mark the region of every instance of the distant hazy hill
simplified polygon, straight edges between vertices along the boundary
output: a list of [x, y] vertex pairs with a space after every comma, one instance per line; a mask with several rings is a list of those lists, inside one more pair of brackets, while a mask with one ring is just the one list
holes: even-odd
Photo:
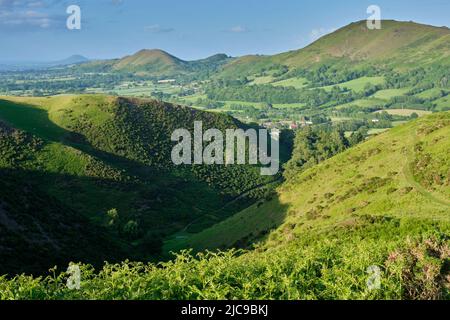
[[63, 60], [52, 62], [49, 64], [56, 66], [63, 66], [77, 64], [84, 63], [89, 61], [89, 59], [83, 56], [79, 55], [74, 55]]
[[221, 78], [237, 78], [254, 75], [263, 71], [286, 67], [292, 70], [299, 68], [309, 69], [324, 64], [330, 64], [344, 68], [359, 68], [376, 63], [378, 68], [383, 67], [401, 70], [418, 67], [418, 65], [437, 64], [450, 65], [450, 29], [443, 27], [436, 27], [410, 22], [400, 22], [389, 20], [383, 20], [381, 30], [369, 30], [366, 25], [366, 21], [355, 22], [321, 38], [307, 47], [297, 50], [270, 56], [245, 56], [238, 58], [231, 58], [224, 54], [218, 54], [208, 58], [194, 61], [185, 61], [159, 49], [150, 50], [146, 49], [120, 59], [94, 61], [82, 64], [79, 68], [83, 71], [98, 72], [125, 72], [157, 77], [194, 76], [215, 74]]
[[79, 55], [74, 55], [65, 59], [56, 61], [44, 62], [13, 62], [0, 64], [0, 71], [18, 71], [38, 69], [45, 69], [53, 67], [58, 67], [74, 65], [84, 63], [89, 61], [89, 59], [83, 56]]
[[404, 65], [414, 62], [429, 60], [434, 57], [433, 62], [450, 58], [450, 29], [445, 27], [441, 28], [409, 22], [382, 21], [382, 30], [369, 30], [366, 25], [366, 21], [353, 23], [322, 38], [304, 49], [287, 53], [274, 57], [275, 61], [282, 62], [289, 66], [303, 66], [329, 59], [338, 58], [345, 58], [351, 61], [374, 61], [392, 59], [397, 63]]
[[94, 61], [81, 66], [81, 70], [100, 70], [114, 72], [123, 72], [134, 73], [138, 75], [145, 75], [157, 77], [173, 77], [183, 75], [190, 75], [205, 72], [215, 72], [218, 68], [231, 60], [231, 58], [224, 54], [218, 54], [205, 59], [190, 61], [184, 61], [164, 51], [157, 49], [150, 50], [144, 49], [132, 55], [120, 59], [99, 61]]

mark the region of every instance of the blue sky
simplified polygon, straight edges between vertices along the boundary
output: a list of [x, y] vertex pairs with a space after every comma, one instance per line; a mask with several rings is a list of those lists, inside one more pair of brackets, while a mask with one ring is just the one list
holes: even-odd
[[[327, 0], [107, 0], [0, 0], [0, 61], [46, 61], [62, 59], [74, 54], [81, 54], [91, 58], [112, 58], [125, 56], [145, 48], [160, 48], [186, 60], [203, 58], [216, 53], [224, 53], [234, 56], [249, 54], [272, 54], [303, 47], [321, 35], [355, 21], [367, 18], [366, 8], [373, 3], [381, 7], [382, 19], [392, 19], [417, 22], [439, 26], [450, 26], [450, 0], [347, 0], [343, 1]], [[70, 5], [79, 5], [82, 13], [82, 30], [68, 30], [66, 26], [66, 8]]]

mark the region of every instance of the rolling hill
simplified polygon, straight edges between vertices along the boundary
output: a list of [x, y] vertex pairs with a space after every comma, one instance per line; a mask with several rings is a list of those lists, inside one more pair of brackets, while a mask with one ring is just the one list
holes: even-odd
[[87, 62], [77, 67], [82, 70], [101, 69], [105, 71], [126, 72], [149, 75], [157, 77], [191, 74], [206, 70], [220, 78], [239, 78], [267, 72], [284, 73], [286, 68], [291, 72], [297, 69], [314, 69], [324, 65], [331, 64], [344, 68], [359, 70], [370, 65], [375, 65], [380, 69], [403, 71], [421, 66], [429, 66], [439, 64], [450, 65], [450, 29], [446, 27], [437, 27], [411, 22], [402, 22], [391, 20], [382, 20], [382, 30], [369, 30], [364, 20], [350, 24], [323, 37], [304, 48], [270, 56], [252, 55], [235, 58], [231, 58], [224, 54], [218, 54], [205, 59], [193, 61], [184, 61], [162, 50], [156, 49], [144, 49], [132, 55], [119, 59]]
[[223, 65], [233, 59], [224, 54], [217, 54], [207, 58], [193, 61], [184, 61], [162, 50], [156, 49], [144, 49], [132, 55], [119, 59], [89, 62], [76, 67], [75, 70], [79, 70], [86, 72], [97, 70], [102, 70], [103, 72], [124, 73], [133, 73], [142, 76], [150, 76], [158, 78], [171, 77], [175, 77], [191, 75], [198, 75], [202, 73], [211, 73], [216, 71]]
[[[210, 83], [204, 86], [204, 96], [219, 105], [232, 103], [237, 107], [230, 112], [236, 117], [240, 116], [239, 104], [251, 103], [256, 104], [288, 105], [289, 115], [286, 119], [296, 119], [299, 115], [311, 118], [320, 115], [334, 118], [338, 113], [340, 117], [360, 117], [377, 111], [403, 109], [426, 111], [446, 111], [450, 110], [447, 96], [450, 88], [450, 40], [450, 29], [443, 27], [436, 27], [410, 22], [383, 20], [381, 30], [369, 30], [366, 25], [366, 21], [352, 23], [323, 37], [306, 47], [301, 49], [271, 56], [246, 56], [232, 60], [211, 77]], [[265, 112], [245, 111], [246, 115], [250, 114], [253, 121], [267, 118]], [[277, 111], [270, 114], [276, 117]], [[229, 111], [230, 107], [221, 109]]]
[[73, 55], [65, 59], [57, 61], [50, 63], [54, 66], [64, 66], [78, 64], [85, 63], [89, 61], [89, 59], [81, 55]]
[[[257, 166], [209, 166], [175, 167], [171, 162], [171, 133], [178, 128], [193, 129], [193, 121], [203, 121], [204, 128], [211, 127], [220, 129], [246, 127], [235, 119], [221, 114], [208, 113], [156, 101], [88, 95], [35, 98], [4, 97], [0, 99], [0, 117], [2, 132], [0, 144], [0, 172], [8, 177], [9, 188], [0, 188], [1, 225], [4, 230], [3, 236], [14, 239], [19, 231], [23, 240], [23, 256], [12, 256], [14, 248], [9, 241], [0, 247], [0, 251], [4, 258], [1, 273], [26, 271], [31, 272], [47, 270], [49, 264], [72, 260], [92, 260], [92, 264], [107, 258], [115, 262], [118, 258], [150, 259], [160, 256], [162, 239], [182, 229], [201, 230], [223, 219], [253, 202], [264, 194], [264, 188], [248, 192], [270, 180], [260, 176]], [[89, 225], [84, 229], [99, 231], [79, 235], [104, 247], [110, 243], [102, 258], [93, 254], [88, 258], [93, 251], [68, 253], [64, 244], [75, 239], [64, 238], [59, 229], [46, 229], [58, 224], [58, 217], [66, 214], [81, 221], [78, 225]], [[16, 258], [31, 259], [37, 246], [43, 250], [48, 247], [49, 242], [58, 248], [52, 259], [44, 255], [28, 268], [17, 262]], [[27, 227], [24, 223], [34, 210], [37, 215], [29, 222], [31, 233], [22, 233]], [[105, 241], [96, 240], [103, 232]], [[49, 202], [46, 206], [39, 205], [39, 201]], [[37, 242], [35, 233], [44, 240]], [[22, 213], [23, 206], [29, 210]], [[127, 251], [127, 256], [119, 255]], [[23, 194], [21, 190], [30, 190]], [[60, 223], [65, 223], [62, 217]]]
[[[266, 203], [260, 202], [224, 221], [185, 240], [182, 245], [200, 251], [207, 249], [251, 246], [257, 239], [270, 234], [267, 246], [274, 246], [301, 237], [303, 233], [313, 230], [325, 230], [337, 228], [342, 225], [355, 223], [361, 216], [388, 217], [399, 219], [425, 219], [450, 222], [450, 161], [448, 157], [450, 150], [449, 132], [450, 128], [450, 113], [439, 113], [393, 129], [343, 153], [287, 181], [279, 188], [278, 197]], [[175, 250], [179, 244], [176, 239], [167, 243], [167, 250]]]
[[[274, 61], [295, 67], [308, 65], [331, 59], [344, 58], [348, 61], [357, 62], [371, 61], [376, 62], [390, 60], [390, 64], [408, 65], [412, 66], [419, 61], [436, 63], [440, 60], [448, 62], [450, 55], [450, 29], [443, 27], [437, 27], [419, 24], [412, 22], [400, 22], [389, 20], [383, 20], [381, 30], [369, 30], [366, 25], [366, 21], [362, 21], [351, 24], [323, 37], [304, 49], [283, 54], [274, 57]], [[430, 57], [432, 53], [434, 58]]]
[[[20, 276], [21, 290], [10, 280], [0, 278], [0, 297], [51, 299], [57, 298], [78, 299], [335, 299], [448, 299], [450, 292], [450, 201], [450, 164], [448, 158], [449, 149], [450, 112], [431, 115], [393, 129], [297, 175], [280, 187], [276, 196], [259, 203], [191, 239], [189, 245], [199, 249], [223, 246], [245, 246], [257, 239], [264, 239], [251, 251], [227, 251], [220, 253], [204, 253], [194, 257], [185, 252], [178, 255], [176, 260], [158, 265], [125, 262], [117, 265], [106, 265], [96, 276], [88, 266], [82, 266], [82, 290], [72, 291], [65, 287], [64, 276], [35, 280]], [[367, 283], [375, 271], [379, 276], [379, 287], [372, 289]]]
[[163, 73], [167, 73], [167, 74], [184, 71], [185, 62], [161, 50], [142, 50], [133, 55], [123, 58], [113, 65], [113, 70], [120, 71], [148, 72], [156, 74]]
[[355, 69], [365, 67], [369, 63], [380, 68], [391, 68], [402, 70], [415, 68], [419, 65], [443, 64], [448, 65], [450, 61], [450, 30], [446, 27], [436, 27], [410, 22], [401, 22], [390, 20], [382, 20], [382, 30], [369, 30], [366, 25], [366, 21], [352, 23], [323, 37], [306, 47], [301, 49], [271, 56], [249, 56], [236, 59], [225, 66], [219, 77], [242, 77], [273, 69], [277, 70], [283, 66], [287, 67], [291, 71], [299, 68], [306, 69], [313, 69], [325, 64]]

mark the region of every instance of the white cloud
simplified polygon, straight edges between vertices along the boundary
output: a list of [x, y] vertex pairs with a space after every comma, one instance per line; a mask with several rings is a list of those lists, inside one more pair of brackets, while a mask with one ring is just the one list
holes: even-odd
[[46, 5], [44, 1], [34, 0], [0, 0], [0, 9], [10, 9], [15, 8], [22, 7], [34, 8], [45, 7]]
[[6, 12], [0, 12], [0, 26], [11, 27], [28, 28], [26, 27], [33, 28], [41, 28], [45, 29], [50, 27], [52, 23], [52, 19], [46, 14], [33, 11], [29, 10], [24, 12], [16, 12], [12, 13]]
[[43, 1], [32, 1], [27, 4], [27, 6], [30, 8], [40, 8], [45, 7], [45, 5]]
[[59, 15], [51, 14], [42, 11], [43, 8], [48, 9], [50, 6], [58, 4], [61, 0], [53, 0], [53, 2], [48, 2], [36, 0], [0, 0], [0, 30], [4, 29], [8, 31], [33, 31], [55, 27], [59, 25], [64, 26], [65, 15]]

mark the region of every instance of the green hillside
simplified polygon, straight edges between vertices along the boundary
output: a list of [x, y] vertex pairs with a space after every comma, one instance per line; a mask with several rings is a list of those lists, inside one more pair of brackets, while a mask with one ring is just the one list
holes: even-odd
[[[450, 217], [450, 161], [448, 157], [450, 142], [448, 138], [450, 131], [450, 113], [432, 115], [425, 119], [392, 129], [388, 132], [374, 138], [364, 144], [353, 148], [309, 170], [286, 182], [279, 190], [279, 197], [266, 203], [260, 202], [224, 221], [202, 232], [192, 236], [182, 245], [199, 250], [231, 247], [237, 245], [246, 247], [252, 244], [254, 240], [268, 234], [282, 222], [283, 226], [279, 227], [277, 231], [270, 234], [270, 238], [273, 243], [282, 242], [291, 237], [301, 237], [302, 232], [313, 228], [318, 230], [332, 228], [343, 223], [352, 223], [353, 219], [363, 215], [387, 216], [396, 218], [433, 219], [448, 221]], [[168, 242], [167, 246], [176, 246], [176, 242]]]
[[182, 71], [184, 63], [183, 61], [161, 50], [141, 50], [135, 54], [121, 59], [113, 67], [114, 70], [123, 71], [146, 72], [151, 72], [156, 74], [161, 73], [168, 73], [166, 74]]
[[233, 61], [224, 67], [224, 76], [243, 76], [286, 66], [291, 70], [299, 68], [312, 68], [328, 63], [335, 63], [358, 69], [365, 66], [366, 62], [376, 63], [377, 68], [391, 67], [401, 70], [408, 68], [416, 68], [420, 63], [429, 64], [443, 63], [448, 65], [450, 57], [450, 29], [443, 27], [437, 27], [409, 22], [401, 22], [389, 20], [382, 20], [382, 30], [368, 30], [365, 20], [350, 24], [321, 38], [305, 48], [272, 56], [253, 56], [250, 60], [247, 56]]
[[[277, 122], [298, 121], [305, 117], [367, 120], [374, 111], [405, 109], [424, 111], [450, 111], [448, 96], [450, 92], [450, 66], [449, 29], [410, 22], [383, 20], [381, 30], [368, 30], [365, 20], [349, 24], [323, 37], [304, 48], [271, 56], [254, 55], [232, 58], [224, 54], [218, 54], [202, 60], [185, 61], [159, 49], [143, 50], [121, 59], [88, 62], [74, 66], [24, 73], [0, 73], [0, 93], [5, 95], [32, 96], [47, 96], [78, 93], [93, 93], [144, 98], [148, 97], [193, 107], [198, 109], [225, 112], [244, 122], [262, 124], [273, 121]], [[272, 104], [273, 109], [261, 111], [260, 105]], [[397, 117], [391, 121], [404, 121], [409, 119]]]
[[82, 64], [73, 69], [77, 71], [95, 71], [110, 72], [118, 74], [130, 73], [139, 76], [148, 76], [156, 78], [173, 77], [178, 78], [181, 76], [195, 76], [199, 77], [203, 74], [211, 73], [216, 71], [221, 66], [233, 59], [224, 54], [217, 54], [207, 58], [193, 61], [186, 61], [178, 58], [162, 50], [156, 49], [144, 49], [132, 55], [119, 59], [100, 61], [93, 61]]
[[[24, 276], [10, 282], [5, 277], [0, 282], [0, 298], [16, 298], [183, 299], [450, 299], [450, 245], [449, 241], [450, 231], [450, 164], [448, 158], [450, 147], [450, 113], [441, 113], [425, 117], [389, 131], [296, 175], [278, 189], [278, 195], [247, 209], [230, 219], [191, 238], [190, 245], [198, 249], [246, 244], [248, 240], [263, 239], [252, 251], [232, 251], [216, 254], [201, 254], [196, 259], [183, 252], [175, 261], [158, 265], [131, 264], [107, 265], [97, 276], [87, 267], [82, 268], [82, 291], [69, 291], [64, 284], [64, 274], [35, 281]], [[366, 285], [372, 268], [378, 268], [380, 275], [380, 288], [372, 290]]]
[[283, 54], [274, 57], [275, 61], [284, 63], [289, 66], [299, 67], [332, 59], [340, 59], [344, 58], [349, 62], [359, 62], [370, 61], [375, 62], [384, 61], [391, 65], [415, 67], [419, 61], [426, 63], [436, 63], [443, 60], [447, 63], [450, 56], [449, 49], [450, 30], [444, 27], [440, 28], [411, 22], [401, 22], [390, 20], [383, 20], [381, 30], [368, 30], [365, 20], [353, 23], [334, 32], [322, 38], [304, 49]]
[[[93, 264], [99, 266], [105, 261], [120, 261], [129, 257], [126, 243], [115, 237], [111, 233], [105, 226], [93, 224], [87, 216], [81, 215], [73, 209], [73, 206], [44, 191], [38, 180], [53, 180], [59, 178], [49, 173], [44, 177], [29, 171], [0, 168], [0, 239], [1, 243], [0, 258], [2, 262], [0, 269], [0, 274], [18, 274], [22, 273], [35, 274], [40, 274], [51, 266], [64, 266], [70, 261], [89, 261]], [[1, 123], [0, 136], [4, 138], [5, 126]], [[70, 184], [73, 179], [67, 178], [66, 183]], [[94, 183], [101, 183], [100, 178]], [[60, 175], [60, 182], [64, 176]]]
[[[352, 23], [323, 37], [306, 47], [301, 49], [271, 56], [244, 56], [228, 63], [205, 84], [200, 92], [186, 100], [180, 96], [178, 100], [199, 107], [227, 112], [237, 118], [262, 124], [278, 121], [277, 125], [282, 127], [285, 121], [298, 121], [304, 118], [314, 119], [313, 123], [321, 122], [339, 122], [344, 119], [346, 123], [371, 120], [375, 114], [382, 114], [382, 110], [390, 114], [390, 110], [409, 109], [410, 113], [427, 111], [434, 112], [450, 110], [448, 95], [450, 91], [450, 49], [449, 45], [450, 29], [408, 22], [383, 20], [381, 30], [369, 30], [366, 25], [366, 21]], [[395, 121], [407, 121], [407, 117], [398, 114], [377, 130], [391, 128]], [[274, 108], [266, 110], [255, 110], [256, 106], [270, 103]], [[290, 106], [286, 108], [276, 107], [286, 105]], [[228, 105], [231, 100], [235, 106]]]
[[[105, 230], [106, 240], [98, 244], [117, 243], [104, 250], [103, 260], [94, 255], [69, 254], [62, 244], [73, 239], [60, 239], [60, 235], [49, 232], [46, 237], [59, 248], [61, 254], [55, 254], [56, 261], [82, 260], [96, 262], [106, 260], [117, 261], [116, 257], [144, 260], [160, 257], [163, 239], [178, 231], [185, 229], [196, 232], [220, 221], [262, 197], [273, 186], [261, 187], [274, 179], [260, 176], [259, 168], [250, 166], [210, 166], [174, 167], [171, 162], [171, 133], [177, 128], [192, 130], [194, 121], [203, 121], [204, 128], [214, 127], [220, 129], [246, 127], [229, 116], [198, 111], [188, 108], [150, 100], [142, 100], [88, 95], [84, 96], [62, 96], [47, 98], [21, 98], [3, 97], [0, 101], [0, 119], [2, 126], [2, 138], [0, 142], [0, 171], [13, 178], [15, 171], [20, 178], [11, 180], [11, 189], [0, 188], [1, 214], [0, 226], [19, 225], [16, 229], [8, 229], [6, 235], [12, 239], [23, 227], [14, 213], [21, 212], [20, 204], [37, 211], [37, 217], [53, 217], [56, 208], [65, 207], [60, 214], [76, 213], [76, 218], [90, 224], [89, 229]], [[30, 269], [12, 259], [6, 259], [0, 272], [36, 271], [40, 265], [40, 272], [47, 270], [49, 261], [43, 256]], [[25, 233], [21, 235], [30, 246], [23, 256], [31, 259], [33, 246], [46, 247], [46, 243], [32, 240], [33, 234]], [[26, 203], [27, 196], [12, 190], [21, 190], [29, 183], [32, 195]], [[40, 218], [36, 218], [36, 227], [44, 236], [46, 222]], [[33, 203], [47, 197], [53, 199], [47, 206], [42, 207]], [[15, 248], [11, 245], [0, 247], [0, 254], [5, 254]], [[128, 252], [125, 257], [121, 252]]]
[[[450, 299], [450, 36], [450, 29], [408, 22], [384, 20], [381, 30], [368, 30], [365, 21], [352, 23], [323, 37], [304, 48], [271, 56], [250, 55], [234, 59], [222, 53], [202, 60], [184, 61], [161, 50], [143, 50], [122, 59], [89, 62], [74, 66], [27, 73], [0, 73], [0, 111], [0, 299], [401, 299]], [[192, 133], [195, 121], [202, 121], [204, 129], [283, 128], [280, 148], [284, 172], [272, 177], [261, 177], [259, 166], [230, 166], [210, 165], [174, 166], [171, 161], [173, 142], [169, 139], [175, 129], [186, 128]], [[80, 263], [82, 271], [82, 290], [67, 290], [65, 270], [70, 262]], [[380, 288], [368, 287], [374, 268], [380, 275]], [[71, 93], [108, 93], [96, 95]]]

